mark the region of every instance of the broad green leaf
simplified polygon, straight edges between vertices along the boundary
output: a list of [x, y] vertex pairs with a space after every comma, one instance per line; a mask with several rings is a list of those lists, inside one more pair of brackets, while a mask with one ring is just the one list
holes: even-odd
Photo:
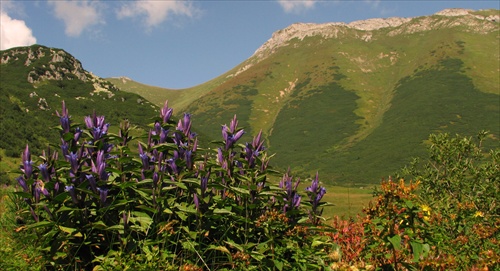
[[94, 228], [99, 229], [106, 229], [107, 227], [103, 221], [98, 221], [93, 223], [90, 225]]
[[410, 243], [412, 248], [413, 254], [413, 260], [414, 262], [418, 262], [423, 252], [423, 244], [419, 242], [411, 241]]
[[188, 213], [196, 214], [197, 212], [193, 205], [189, 205], [185, 206], [178, 204], [176, 204], [175, 207], [180, 211], [182, 211]]
[[244, 248], [240, 245], [229, 239], [228, 241], [224, 241], [224, 242], [232, 247], [233, 247], [237, 249], [242, 252], [244, 251]]
[[[58, 226], [59, 229], [64, 232], [71, 235], [72, 234], [76, 231], [78, 230], [74, 228], [71, 228], [62, 226]], [[81, 233], [79, 233], [80, 235], [81, 237]]]
[[168, 208], [166, 208], [162, 211], [165, 213], [169, 214], [173, 214], [172, 210]]
[[395, 235], [393, 236], [388, 238], [392, 245], [393, 245], [394, 249], [399, 250], [401, 249], [401, 237], [399, 235]]
[[247, 189], [236, 187], [230, 187], [230, 189], [237, 192], [241, 194], [244, 194], [249, 195], [250, 193], [251, 192]]
[[277, 260], [273, 260], [274, 263], [276, 268], [281, 271], [283, 268], [283, 262]]

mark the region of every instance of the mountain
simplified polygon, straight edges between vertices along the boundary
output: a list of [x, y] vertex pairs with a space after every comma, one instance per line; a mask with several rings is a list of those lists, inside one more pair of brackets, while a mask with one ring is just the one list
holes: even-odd
[[318, 171], [332, 182], [343, 183], [378, 182], [411, 161], [412, 157], [426, 155], [425, 141], [431, 133], [444, 132], [472, 136], [481, 130], [490, 130], [490, 136], [486, 143], [490, 147], [498, 147], [500, 124], [499, 10], [480, 10], [448, 9], [427, 17], [373, 19], [348, 23], [332, 23], [318, 24], [298, 23], [278, 31], [248, 59], [230, 71], [204, 84], [184, 90], [152, 89], [142, 85], [143, 89], [135, 88], [138, 84], [123, 78], [108, 79], [123, 90], [142, 94], [159, 104], [167, 98], [178, 113], [186, 111], [194, 115], [194, 124], [208, 139], [220, 139], [219, 127], [237, 114], [240, 125], [247, 131], [247, 140], [261, 129], [265, 135], [270, 153], [276, 153], [274, 160], [275, 166], [282, 168], [289, 166], [295, 171], [307, 175]]
[[55, 113], [57, 109], [61, 113], [62, 100], [65, 102], [74, 123], [84, 123], [84, 116], [91, 115], [95, 109], [97, 115], [105, 115], [108, 123], [117, 128], [121, 120], [126, 118], [139, 127], [144, 127], [148, 124], [148, 120], [157, 114], [158, 107], [137, 94], [121, 91], [108, 81], [101, 78], [83, 69], [81, 62], [64, 50], [37, 45], [26, 47], [21, 47], [0, 51], [0, 149], [4, 150], [6, 156], [17, 157], [28, 142], [33, 153], [39, 153], [51, 142], [57, 142], [59, 135], [58, 131], [49, 128], [58, 126], [59, 120]]

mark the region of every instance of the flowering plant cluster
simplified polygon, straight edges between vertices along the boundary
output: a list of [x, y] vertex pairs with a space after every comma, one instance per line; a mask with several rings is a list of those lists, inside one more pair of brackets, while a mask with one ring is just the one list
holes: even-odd
[[328, 253], [333, 244], [324, 235], [318, 234], [326, 227], [318, 227], [321, 223], [321, 200], [326, 191], [320, 184], [317, 175], [306, 190], [309, 200], [302, 200], [305, 196], [298, 191], [298, 179], [294, 182], [288, 171], [277, 186], [268, 180], [272, 172], [269, 168], [270, 156], [266, 153], [261, 131], [250, 142], [243, 144], [238, 143], [244, 133], [235, 116], [228, 125], [222, 125], [222, 139], [215, 148], [204, 149], [198, 145], [197, 135], [192, 131], [190, 114], [185, 114], [177, 121], [172, 120], [173, 111], [166, 102], [145, 136], [134, 137], [130, 123], [123, 121], [116, 134], [110, 132], [111, 128], [103, 116], [94, 114], [85, 118], [84, 127], [73, 122], [63, 101], [61, 112], [56, 112], [59, 118], [60, 144], [43, 152], [39, 158], [34, 160], [27, 145], [22, 156], [21, 175], [17, 180], [22, 189], [17, 195], [24, 200], [27, 214], [34, 220], [26, 226], [39, 234], [47, 269], [120, 270], [126, 268], [149, 270], [155, 269], [170, 270], [215, 270], [232, 268], [265, 270], [318, 269], [328, 265]]
[[482, 141], [486, 134], [480, 133], [478, 143], [471, 139], [458, 136], [453, 138], [446, 134], [430, 135], [429, 159], [422, 164], [417, 160], [402, 173], [421, 181], [405, 183], [404, 179], [383, 181], [379, 189], [375, 191], [375, 198], [363, 211], [365, 215], [353, 220], [334, 219], [332, 226], [336, 231], [327, 234], [339, 247], [337, 255], [338, 262], [331, 266], [335, 270], [350, 270], [359, 269], [370, 270], [498, 270], [500, 261], [499, 239], [500, 235], [500, 204], [500, 157], [498, 149], [485, 153], [482, 148]]

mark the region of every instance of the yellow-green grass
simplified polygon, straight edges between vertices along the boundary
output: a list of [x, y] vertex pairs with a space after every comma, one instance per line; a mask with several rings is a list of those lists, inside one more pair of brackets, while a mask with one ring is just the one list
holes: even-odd
[[355, 187], [333, 186], [325, 185], [327, 192], [323, 198], [323, 201], [331, 203], [332, 205], [325, 207], [323, 213], [323, 217], [327, 218], [331, 218], [335, 216], [343, 217], [354, 217], [357, 215], [362, 213], [362, 209], [368, 206], [368, 204], [373, 197], [373, 187]]

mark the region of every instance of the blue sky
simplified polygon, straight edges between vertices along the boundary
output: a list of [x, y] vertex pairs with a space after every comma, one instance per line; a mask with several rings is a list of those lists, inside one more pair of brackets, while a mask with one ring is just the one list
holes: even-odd
[[249, 57], [278, 30], [297, 22], [309, 23], [348, 22], [372, 18], [401, 17], [412, 17], [430, 15], [446, 8], [500, 9], [499, 1], [434, 1], [334, 0], [328, 1], [306, 0], [302, 1], [272, 0], [248, 1], [182, 1], [166, 0], [144, 1], [89, 1], [85, 0], [73, 1], [13, 1], [1, 0], [1, 49], [29, 45], [34, 43], [66, 50], [81, 61], [85, 69], [101, 77], [126, 76], [145, 84], [170, 88], [184, 88], [200, 84], [226, 72]]

